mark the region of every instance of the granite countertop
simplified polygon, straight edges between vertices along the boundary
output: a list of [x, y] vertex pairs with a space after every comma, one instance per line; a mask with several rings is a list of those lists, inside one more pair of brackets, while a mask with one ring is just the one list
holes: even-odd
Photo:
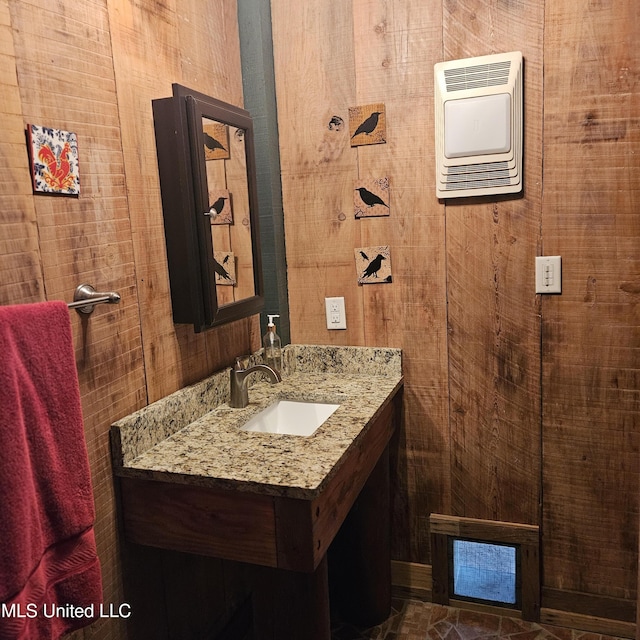
[[[275, 385], [261, 380], [249, 388], [249, 406], [240, 410], [228, 407], [228, 369], [189, 389], [201, 405], [203, 396], [211, 396], [192, 416], [181, 399], [187, 394], [178, 392], [112, 425], [112, 440], [115, 468], [117, 475], [293, 497], [314, 498], [339, 466], [347, 451], [402, 386], [400, 350], [345, 347], [321, 347], [296, 345], [285, 348], [283, 381]], [[301, 400], [339, 404], [339, 408], [310, 437], [242, 431], [240, 427], [252, 417], [278, 399]], [[167, 433], [167, 424], [174, 415], [181, 416]]]

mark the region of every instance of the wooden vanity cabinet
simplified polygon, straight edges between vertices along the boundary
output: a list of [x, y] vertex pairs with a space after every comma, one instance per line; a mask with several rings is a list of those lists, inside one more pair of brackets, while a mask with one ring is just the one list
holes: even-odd
[[336, 538], [336, 572], [340, 574], [338, 592], [353, 600], [345, 607], [357, 622], [376, 625], [389, 615], [391, 601], [390, 584], [389, 499], [388, 446], [400, 413], [401, 390], [385, 402], [378, 414], [356, 439], [335, 472], [329, 475], [312, 497], [303, 498], [129, 477], [120, 477], [123, 521], [126, 538], [134, 543], [204, 555], [256, 565], [256, 588], [254, 592], [254, 615], [257, 638], [330, 640], [327, 551]]

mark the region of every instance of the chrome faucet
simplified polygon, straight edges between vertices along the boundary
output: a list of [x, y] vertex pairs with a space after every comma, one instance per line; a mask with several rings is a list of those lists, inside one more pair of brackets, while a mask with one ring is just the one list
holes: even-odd
[[233, 408], [244, 408], [249, 404], [247, 381], [247, 377], [254, 372], [264, 372], [269, 378], [272, 384], [281, 382], [282, 378], [276, 370], [265, 364], [259, 364], [243, 370], [240, 358], [236, 358], [235, 366], [230, 372], [230, 397], [229, 406]]

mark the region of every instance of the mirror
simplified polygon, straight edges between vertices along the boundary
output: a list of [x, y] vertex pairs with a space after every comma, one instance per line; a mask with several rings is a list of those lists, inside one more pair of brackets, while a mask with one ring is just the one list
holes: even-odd
[[253, 125], [248, 112], [174, 83], [173, 97], [153, 101], [153, 108], [174, 323], [192, 323], [196, 332], [257, 313], [263, 308], [264, 303], [259, 238]]

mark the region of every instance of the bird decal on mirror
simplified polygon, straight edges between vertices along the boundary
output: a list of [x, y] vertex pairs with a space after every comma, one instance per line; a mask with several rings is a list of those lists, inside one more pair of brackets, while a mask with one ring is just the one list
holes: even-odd
[[229, 191], [224, 189], [209, 189], [209, 202], [211, 203], [208, 211], [204, 212], [204, 215], [209, 216], [211, 220], [211, 224], [216, 224], [220, 225], [233, 223], [233, 213], [231, 203], [231, 196]]
[[203, 118], [203, 137], [205, 160], [230, 159], [229, 142], [229, 134], [227, 125], [216, 121]]
[[235, 258], [233, 252], [214, 252], [213, 263], [216, 285], [227, 285], [232, 286], [236, 285]]
[[209, 215], [219, 215], [223, 209], [228, 198], [224, 197], [219, 197], [211, 206], [209, 210]]
[[215, 151], [216, 149], [220, 149], [224, 151], [228, 150], [216, 139], [211, 136], [205, 131], [203, 133], [205, 147], [211, 151]]

